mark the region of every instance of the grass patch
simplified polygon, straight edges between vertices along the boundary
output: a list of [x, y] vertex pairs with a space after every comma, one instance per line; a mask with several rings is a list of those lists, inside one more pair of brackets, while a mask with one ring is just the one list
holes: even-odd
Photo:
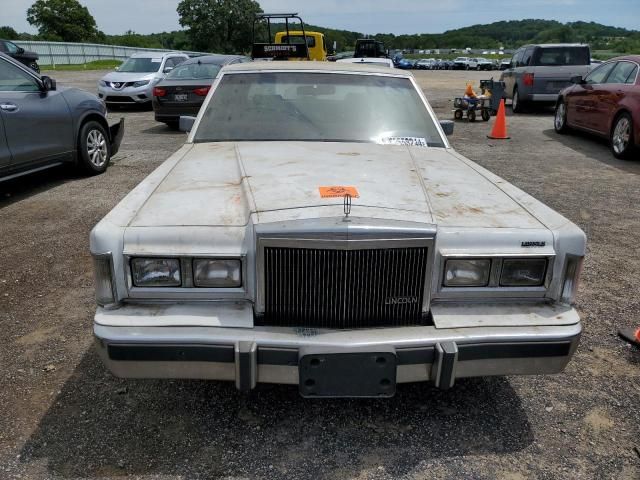
[[117, 67], [123, 63], [117, 60], [96, 60], [98, 61], [89, 62], [85, 64], [71, 64], [49, 65], [40, 65], [41, 70], [70, 71], [94, 70], [98, 70], [113, 69]]

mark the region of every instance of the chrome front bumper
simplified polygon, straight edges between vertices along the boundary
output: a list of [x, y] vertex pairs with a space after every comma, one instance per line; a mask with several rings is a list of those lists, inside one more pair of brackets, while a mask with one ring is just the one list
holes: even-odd
[[107, 103], [112, 104], [116, 104], [120, 103], [124, 104], [139, 103], [146, 103], [152, 101], [153, 85], [149, 84], [142, 87], [126, 87], [120, 90], [107, 86], [108, 87], [100, 86], [98, 88], [98, 96]]
[[582, 328], [580, 322], [566, 325], [544, 325], [443, 328], [427, 326], [338, 331], [280, 327], [210, 326], [205, 322], [199, 326], [180, 326], [175, 309], [163, 326], [144, 326], [164, 320], [157, 315], [130, 317], [129, 326], [105, 325], [103, 320], [110, 314], [99, 309], [94, 326], [97, 348], [104, 363], [115, 376], [130, 378], [185, 378], [235, 381], [237, 388], [250, 391], [258, 383], [299, 384], [298, 362], [303, 355], [319, 351], [335, 353], [392, 351], [397, 357], [396, 382], [431, 382], [441, 388], [450, 388], [457, 378], [498, 375], [559, 373], [564, 369], [577, 347]]

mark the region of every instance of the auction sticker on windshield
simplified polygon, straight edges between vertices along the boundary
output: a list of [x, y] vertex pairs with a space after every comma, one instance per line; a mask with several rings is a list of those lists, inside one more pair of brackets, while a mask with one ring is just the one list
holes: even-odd
[[345, 195], [349, 195], [354, 198], [359, 198], [359, 194], [357, 189], [352, 186], [320, 186], [319, 190], [321, 198], [333, 198], [344, 197]]
[[426, 138], [418, 137], [380, 137], [377, 143], [384, 145], [395, 145], [416, 146], [427, 147], [428, 145]]

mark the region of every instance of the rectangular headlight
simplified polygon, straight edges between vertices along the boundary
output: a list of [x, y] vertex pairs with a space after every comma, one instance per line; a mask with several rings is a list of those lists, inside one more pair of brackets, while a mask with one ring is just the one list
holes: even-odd
[[111, 254], [93, 255], [94, 271], [95, 294], [97, 304], [101, 306], [106, 306], [116, 304], [116, 298], [113, 283], [112, 258]]
[[195, 287], [224, 288], [232, 288], [242, 286], [241, 261], [238, 259], [194, 259], [193, 263], [194, 279]]
[[446, 263], [445, 268], [444, 285], [448, 287], [480, 287], [488, 284], [492, 262], [488, 259], [449, 259]]
[[131, 260], [131, 265], [133, 285], [137, 287], [177, 287], [181, 286], [180, 261], [174, 258], [135, 258]]
[[534, 258], [532, 259], [504, 259], [503, 262], [500, 283], [501, 286], [510, 287], [524, 287], [539, 286], [543, 285], [545, 278], [547, 264], [547, 260], [543, 258]]

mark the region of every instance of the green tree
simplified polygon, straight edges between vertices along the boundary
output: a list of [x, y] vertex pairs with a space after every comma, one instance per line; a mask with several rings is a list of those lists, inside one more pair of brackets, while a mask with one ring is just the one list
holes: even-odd
[[249, 50], [252, 42], [252, 25], [256, 14], [262, 11], [258, 2], [251, 0], [182, 0], [177, 7], [180, 25], [187, 27], [193, 48], [200, 51], [227, 53], [241, 53]]
[[17, 40], [19, 35], [12, 27], [7, 26], [3, 26], [1, 27], [0, 28], [0, 37], [1, 39], [12, 40]]
[[82, 5], [76, 0], [37, 0], [27, 11], [27, 21], [38, 28], [39, 34], [43, 39], [75, 42], [90, 41], [103, 38], [104, 34], [97, 29], [95, 20], [86, 7]]

